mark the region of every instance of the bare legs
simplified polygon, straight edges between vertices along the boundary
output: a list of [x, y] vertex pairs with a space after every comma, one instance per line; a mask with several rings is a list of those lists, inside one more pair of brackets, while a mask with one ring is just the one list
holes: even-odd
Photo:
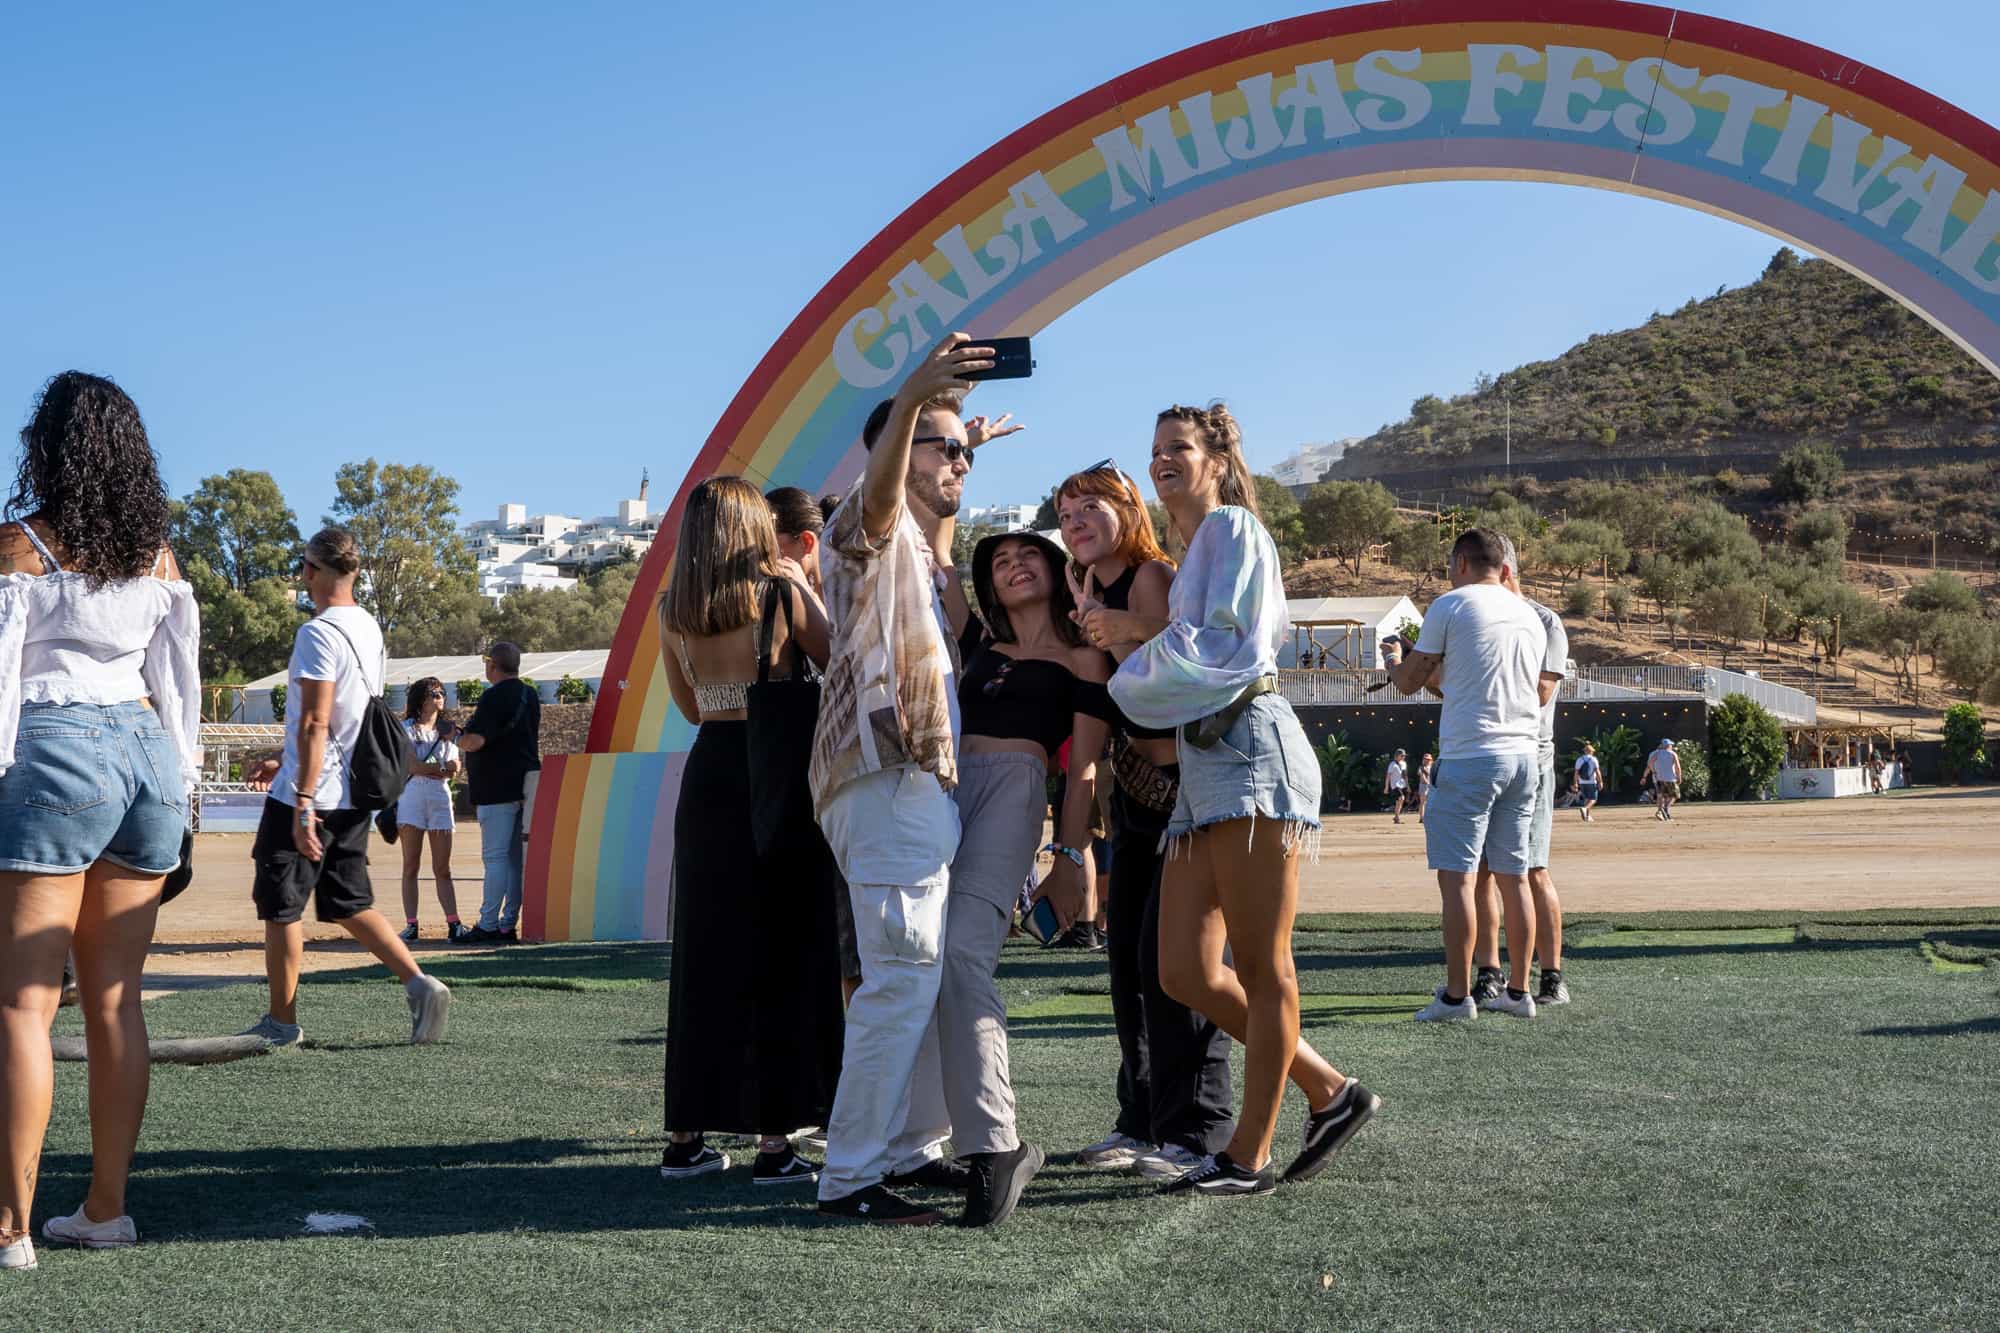
[[124, 1213], [126, 1185], [149, 1086], [149, 1055], [140, 999], [140, 978], [155, 919], [162, 876], [139, 876], [106, 862], [69, 876], [0, 874], [0, 1120], [5, 1120], [0, 1147], [0, 1238], [27, 1232], [42, 1145], [50, 1114], [53, 1074], [48, 1035], [60, 994], [62, 969], [73, 942], [88, 1051], [89, 1108], [93, 1146], [92, 1182], [83, 1208], [88, 1219], [106, 1222]]
[[1476, 918], [1473, 899], [1473, 874], [1439, 869], [1437, 873], [1443, 917], [1442, 932], [1446, 958], [1446, 995], [1463, 1001], [1470, 993], [1472, 984]]
[[[1475, 961], [1480, 966], [1498, 969], [1500, 924], [1505, 920], [1510, 964], [1513, 970], [1511, 985], [1516, 990], [1528, 990], [1529, 963], [1537, 952], [1544, 970], [1561, 970], [1562, 938], [1562, 913], [1559, 899], [1548, 868], [1535, 869], [1518, 881], [1522, 887], [1511, 898], [1504, 894], [1497, 877], [1483, 863], [1478, 875]], [[1528, 949], [1522, 950], [1520, 937], [1531, 929]]]
[[[303, 923], [296, 921], [285, 923], [271, 921], [266, 923], [267, 976], [270, 992], [270, 1015], [282, 1023], [297, 1024], [296, 1006], [303, 951]], [[338, 923], [405, 984], [422, 972], [409, 950], [378, 911], [368, 909]]]
[[448, 921], [458, 919], [455, 886], [450, 867], [453, 833], [449, 830], [422, 830], [413, 825], [402, 825], [398, 832], [398, 842], [402, 852], [402, 900], [405, 919], [414, 921], [419, 913], [419, 879], [424, 846], [428, 842], [439, 903]]
[[[1313, 1109], [1324, 1109], [1340, 1092], [1347, 1080], [1299, 1036], [1298, 992], [1291, 947], [1298, 869], [1296, 850], [1286, 847], [1287, 825], [1275, 820], [1232, 820], [1193, 833], [1184, 852], [1171, 852], [1164, 868], [1160, 904], [1160, 983], [1169, 995], [1206, 1016], [1245, 1047], [1242, 1107], [1235, 1134], [1225, 1150], [1233, 1161], [1254, 1170], [1267, 1163], [1286, 1078], [1299, 1086]], [[1225, 944], [1233, 950], [1234, 968], [1223, 959]]]

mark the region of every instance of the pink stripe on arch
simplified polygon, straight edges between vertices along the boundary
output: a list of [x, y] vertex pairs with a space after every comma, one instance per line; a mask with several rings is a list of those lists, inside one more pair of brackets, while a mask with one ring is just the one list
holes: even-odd
[[674, 825], [686, 755], [682, 750], [666, 755], [664, 775], [659, 787], [659, 800], [652, 814], [650, 837], [640, 875], [641, 887], [615, 886], [618, 892], [637, 892], [643, 893], [642, 939], [663, 940], [668, 938], [674, 844]]
[[2000, 322], [1932, 273], [1835, 219], [1730, 177], [1633, 152], [1530, 140], [1455, 139], [1417, 143], [1363, 146], [1246, 171], [1142, 209], [1050, 261], [993, 303], [987, 314], [993, 324], [1008, 328], [1054, 293], [1110, 264], [1154, 237], [1222, 211], [1290, 190], [1360, 177], [1401, 175], [1420, 182], [1440, 172], [1523, 172], [1657, 192], [1691, 204], [1704, 205], [1763, 226], [1865, 274], [1917, 308], [1962, 341], [1996, 373], [2000, 373]]

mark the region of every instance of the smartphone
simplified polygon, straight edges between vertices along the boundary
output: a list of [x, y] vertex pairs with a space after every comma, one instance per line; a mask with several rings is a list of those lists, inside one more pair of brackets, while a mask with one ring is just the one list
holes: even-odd
[[1037, 900], [1023, 916], [1022, 927], [1033, 938], [1046, 948], [1063, 932], [1052, 905], [1045, 898]]
[[988, 369], [963, 373], [962, 379], [973, 381], [1031, 378], [1034, 366], [1029, 337], [973, 338], [968, 345], [994, 348], [994, 365]]

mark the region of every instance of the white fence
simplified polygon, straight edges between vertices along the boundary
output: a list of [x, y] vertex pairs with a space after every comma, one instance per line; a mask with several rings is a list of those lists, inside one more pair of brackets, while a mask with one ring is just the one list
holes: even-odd
[[[1567, 701], [1620, 701], [1701, 697], [1717, 703], [1729, 694], [1742, 693], [1783, 720], [1800, 724], [1817, 723], [1817, 703], [1802, 691], [1735, 672], [1709, 667], [1638, 665], [1625, 667], [1597, 666], [1579, 668], [1575, 676], [1563, 682], [1558, 698]], [[1387, 684], [1387, 673], [1380, 671], [1316, 670], [1279, 670], [1282, 696], [1295, 705], [1333, 704], [1340, 705], [1366, 704], [1381, 706], [1433, 703], [1434, 697], [1422, 694], [1407, 696]]]

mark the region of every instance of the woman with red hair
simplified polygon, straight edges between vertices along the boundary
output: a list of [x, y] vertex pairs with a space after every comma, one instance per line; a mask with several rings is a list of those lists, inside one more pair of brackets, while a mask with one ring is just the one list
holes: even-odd
[[[1173, 1180], [1225, 1145], [1233, 1132], [1230, 1039], [1209, 1020], [1166, 994], [1159, 981], [1159, 919], [1162, 839], [1178, 793], [1178, 767], [1173, 731], [1141, 727], [1121, 715], [1114, 720], [1108, 951], [1115, 1025], [1122, 1055], [1117, 1084], [1119, 1113], [1111, 1134], [1078, 1153], [1083, 1165], [1134, 1169], [1152, 1179]], [[1174, 567], [1164, 554], [1138, 485], [1107, 461], [1067, 478], [1057, 490], [1057, 507], [1063, 540], [1072, 555], [1071, 580], [1079, 600], [1106, 608], [1091, 623], [1093, 641], [1117, 663], [1165, 625]]]

